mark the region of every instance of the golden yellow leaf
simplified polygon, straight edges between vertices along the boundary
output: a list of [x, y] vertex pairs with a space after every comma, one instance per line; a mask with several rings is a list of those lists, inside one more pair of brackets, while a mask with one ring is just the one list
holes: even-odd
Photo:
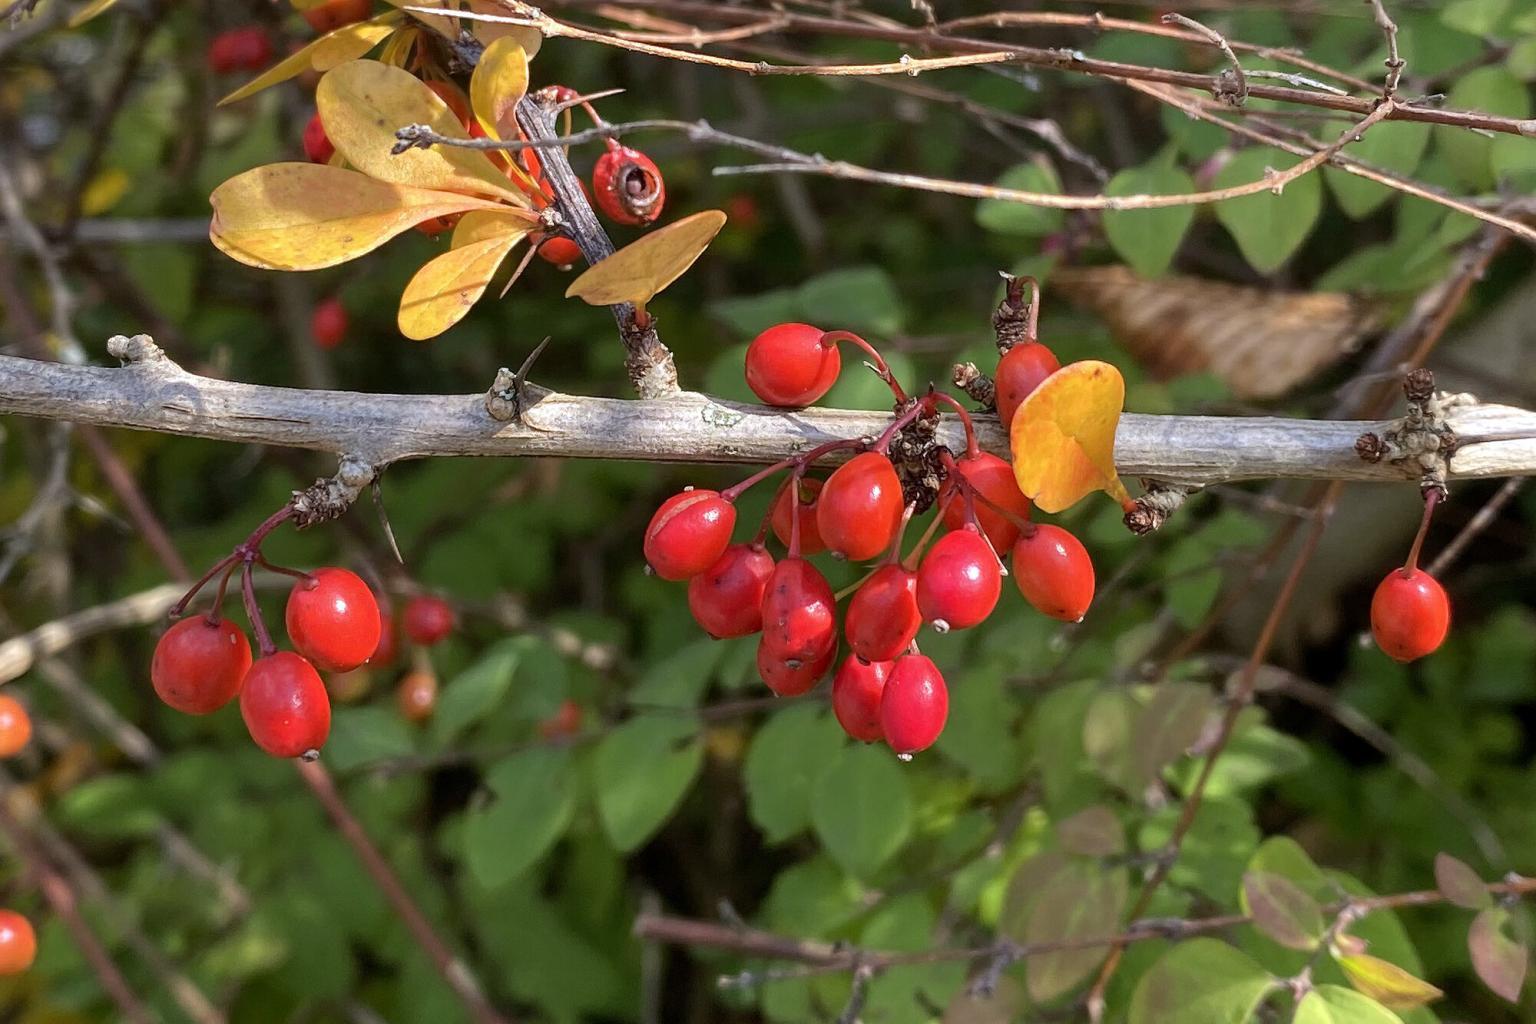
[[331, 70], [321, 79], [315, 97], [326, 133], [338, 152], [359, 171], [380, 181], [417, 187], [495, 196], [518, 206], [527, 206], [527, 200], [482, 152], [443, 145], [393, 154], [396, 130], [409, 124], [424, 124], [443, 135], [460, 139], [469, 137], [460, 122], [443, 100], [410, 72], [375, 61], [358, 59]]
[[[430, 28], [446, 39], [455, 39], [458, 35], [456, 21], [446, 16], [429, 15], [412, 12], [411, 16]], [[406, 7], [444, 7], [444, 0], [385, 0], [397, 8]]]
[[[218, 106], [237, 102], [269, 87], [295, 77], [311, 69], [326, 70], [339, 64], [362, 56], [395, 30], [402, 16], [396, 12], [387, 12], [372, 19], [343, 26], [317, 38], [220, 100]], [[324, 67], [318, 62], [322, 56], [325, 62]]]
[[1082, 361], [1063, 367], [1040, 384], [1019, 407], [1012, 422], [1010, 442], [1015, 476], [1021, 491], [1045, 513], [1061, 512], [1088, 494], [1103, 489], [1123, 504], [1131, 501], [1117, 475], [1114, 463], [1115, 433], [1124, 402], [1124, 380], [1114, 365], [1098, 361]]
[[265, 269], [308, 270], [340, 264], [368, 252], [423, 220], [465, 211], [503, 209], [493, 201], [455, 193], [428, 190], [377, 181], [355, 171], [310, 163], [276, 163], [255, 168], [223, 182], [209, 198], [214, 211], [209, 236], [218, 248], [241, 263]]
[[119, 0], [94, 0], [86, 6], [72, 15], [68, 22], [68, 28], [78, 28], [114, 6]]
[[80, 201], [81, 213], [85, 216], [97, 216], [104, 213], [117, 204], [128, 192], [132, 184], [128, 175], [120, 168], [107, 168], [92, 178], [82, 194]]
[[486, 47], [472, 75], [469, 90], [472, 110], [480, 124], [491, 137], [499, 139], [516, 137], [515, 107], [525, 94], [528, 84], [528, 61], [517, 38], [508, 36], [496, 40]]
[[570, 284], [565, 296], [580, 298], [592, 305], [609, 305], [623, 302], [646, 303], [678, 278], [697, 260], [726, 222], [726, 215], [720, 210], [708, 210], [691, 215], [654, 231], [587, 269]]
[[477, 211], [467, 214], [460, 219], [451, 236], [450, 248], [459, 248], [505, 234], [519, 232], [526, 234], [532, 232], [538, 225], [538, 218], [536, 214], [520, 211]]
[[383, 63], [399, 67], [407, 67], [413, 49], [421, 32], [418, 28], [406, 26], [399, 29], [392, 35], [381, 50], [377, 59]]
[[[489, 45], [497, 39], [508, 37], [516, 39], [530, 62], [541, 49], [543, 35], [534, 27], [481, 21], [475, 20], [473, 24], [474, 35], [482, 44]], [[496, 0], [470, 0], [469, 9], [473, 12], [505, 15], [513, 13], [511, 9]]]
[[439, 335], [463, 318], [482, 295], [512, 248], [529, 233], [532, 225], [527, 219], [513, 220], [504, 213], [468, 213], [456, 228], [450, 250], [423, 265], [406, 287], [402, 295], [397, 320], [401, 333], [412, 340], [425, 340]]
[[1366, 954], [1357, 954], [1338, 957], [1338, 963], [1355, 989], [1392, 1010], [1409, 1010], [1426, 1004], [1443, 996], [1441, 990], [1391, 962]]

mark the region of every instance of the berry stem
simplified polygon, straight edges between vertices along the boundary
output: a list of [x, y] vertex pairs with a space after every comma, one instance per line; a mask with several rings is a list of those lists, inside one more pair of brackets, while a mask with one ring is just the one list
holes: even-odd
[[902, 560], [901, 564], [907, 571], [912, 572], [916, 571], [922, 553], [926, 548], [942, 521], [942, 507], [930, 522], [912, 551]]
[[251, 560], [247, 557], [242, 567], [241, 581], [243, 602], [260, 650], [262, 658], [276, 653], [276, 648], [262, 618], [255, 594]]
[[957, 399], [945, 392], [935, 392], [932, 396], [934, 400], [948, 404], [962, 422], [966, 437], [966, 457], [978, 458], [981, 453], [973, 421], [969, 413]]
[[206, 618], [211, 625], [216, 625], [221, 621], [223, 604], [230, 579], [235, 569], [235, 565], [232, 560], [225, 570], [218, 587], [217, 593], [212, 606]]
[[864, 443], [856, 439], [844, 439], [825, 443], [804, 453], [780, 461], [762, 469], [736, 484], [721, 491], [721, 497], [728, 502], [734, 502], [744, 491], [772, 475], [785, 469], [801, 468], [800, 476], [804, 476], [803, 469], [824, 455], [841, 448], [862, 447]]
[[168, 614], [170, 618], [178, 618], [184, 613], [187, 606], [210, 580], [222, 570], [230, 568], [239, 562], [239, 556], [233, 553], [221, 559], [205, 572], [170, 610]]
[[[1028, 537], [1033, 535], [1035, 527], [1031, 521], [998, 504], [976, 489], [972, 483], [956, 469], [954, 456], [946, 449], [941, 448], [939, 452], [941, 463], [959, 488], [967, 498], [979, 501], [1008, 520]], [[974, 511], [973, 507], [969, 507], [969, 511]]]
[[1439, 487], [1431, 487], [1424, 493], [1424, 511], [1419, 528], [1410, 549], [1402, 571], [1405, 578], [1417, 570], [1420, 553], [1435, 509], [1443, 494]]
[[905, 533], [916, 511], [916, 502], [910, 502], [905, 507], [889, 552], [882, 565], [899, 563], [901, 556], [901, 550]]
[[826, 347], [845, 342], [853, 344], [862, 349], [872, 360], [871, 367], [877, 375], [889, 388], [898, 404], [904, 404], [908, 399], [903, 389], [895, 379], [885, 359], [874, 346], [857, 334], [846, 330], [834, 330], [823, 334], [821, 344]]

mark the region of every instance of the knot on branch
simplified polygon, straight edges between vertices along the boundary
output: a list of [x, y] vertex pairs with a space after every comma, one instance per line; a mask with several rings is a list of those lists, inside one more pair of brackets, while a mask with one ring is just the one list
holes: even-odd
[[1147, 492], [1135, 500], [1134, 506], [1123, 515], [1123, 523], [1134, 535], [1143, 536], [1159, 529], [1174, 512], [1178, 510], [1198, 487], [1143, 480]]
[[[903, 503], [915, 505], [914, 515], [921, 514], [934, 504], [946, 475], [942, 460], [941, 447], [936, 438], [940, 416], [934, 411], [917, 417], [898, 431], [889, 446], [888, 454], [902, 484]], [[898, 416], [921, 398], [912, 398], [897, 410]]]
[[954, 364], [952, 375], [953, 383], [984, 409], [991, 410], [995, 408], [996, 388], [993, 379], [983, 372], [972, 362]]
[[358, 456], [347, 455], [342, 457], [337, 473], [332, 477], [319, 479], [310, 487], [293, 492], [291, 520], [297, 530], [339, 518], [377, 477], [377, 469], [372, 463]]
[[1355, 451], [1362, 460], [1373, 464], [1384, 462], [1401, 465], [1408, 475], [1418, 477], [1423, 488], [1444, 491], [1451, 458], [1459, 443], [1456, 433], [1448, 424], [1447, 414], [1450, 409], [1476, 402], [1472, 396], [1447, 394], [1436, 391], [1433, 372], [1424, 367], [1408, 372], [1403, 381], [1403, 390], [1408, 406], [1407, 414], [1384, 431], [1363, 433], [1355, 440]]
[[626, 352], [625, 366], [630, 379], [640, 397], [647, 399], [669, 397], [680, 390], [676, 368], [671, 351], [661, 342], [655, 327], [655, 317], [650, 315], [640, 316], [632, 312], [621, 323], [620, 333]]
[[108, 353], [121, 361], [126, 366], [163, 360], [167, 359], [164, 352], [149, 335], [140, 334], [129, 337], [118, 335], [111, 337], [107, 343]]
[[430, 126], [423, 124], [412, 124], [396, 129], [395, 136], [397, 141], [391, 148], [391, 155], [398, 155], [414, 148], [427, 149], [437, 142], [440, 136]]

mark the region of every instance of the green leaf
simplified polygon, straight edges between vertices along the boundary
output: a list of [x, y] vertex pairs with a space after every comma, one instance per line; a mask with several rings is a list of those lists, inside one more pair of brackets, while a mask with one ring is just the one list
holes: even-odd
[[1000, 665], [988, 665], [952, 678], [948, 719], [937, 746], [943, 754], [963, 767], [985, 792], [999, 791], [1018, 781], [1026, 766], [1026, 755], [1016, 729], [1018, 707], [1013, 688]]
[[[1207, 798], [1202, 802], [1183, 844], [1181, 855], [1168, 876], [1172, 884], [1203, 892], [1217, 901], [1229, 901], [1240, 886], [1245, 867], [1257, 847], [1259, 832], [1252, 820], [1252, 809], [1246, 802], [1231, 798]], [[1152, 850], [1163, 848], [1169, 841], [1181, 813], [1179, 806], [1172, 805], [1159, 811], [1145, 822], [1139, 833], [1138, 844], [1141, 849]]]
[[834, 760], [844, 744], [843, 733], [825, 707], [814, 703], [800, 703], [773, 714], [754, 736], [743, 766], [743, 781], [747, 795], [749, 815], [771, 843], [781, 843], [809, 826], [812, 787], [824, 766]]
[[[1214, 768], [1207, 784], [1207, 795], [1230, 795], [1247, 793], [1276, 779], [1304, 769], [1310, 763], [1311, 755], [1308, 746], [1294, 737], [1280, 732], [1259, 721], [1245, 725], [1241, 718], [1236, 733]], [[1192, 762], [1190, 780], [1198, 769], [1198, 762]]]
[[[1429, 125], [1415, 122], [1382, 122], [1372, 127], [1346, 148], [1345, 154], [1408, 177], [1413, 174], [1422, 159], [1430, 138]], [[1322, 173], [1340, 206], [1349, 217], [1360, 219], [1370, 214], [1396, 193], [1389, 187], [1337, 168], [1324, 165]], [[1329, 126], [1329, 132], [1341, 133], [1349, 128], [1349, 122], [1336, 122]]]
[[641, 715], [619, 726], [599, 743], [594, 760], [594, 777], [599, 817], [612, 843], [622, 852], [630, 852], [645, 843], [672, 813], [692, 783], [703, 761], [703, 742], [697, 735], [697, 724], [691, 717], [654, 715]]
[[1291, 1024], [1402, 1024], [1401, 1018], [1379, 1003], [1350, 989], [1334, 985], [1319, 985], [1305, 996], [1298, 1005]]
[[[1025, 941], [1031, 944], [1067, 941], [1104, 936], [1118, 933], [1126, 904], [1128, 889], [1124, 870], [1107, 870], [1094, 863], [1073, 862], [1057, 873], [1036, 901], [1025, 931]], [[1026, 983], [1032, 1000], [1046, 1003], [1068, 992], [1089, 976], [1107, 955], [1107, 947], [1097, 946], [1043, 953], [1029, 958], [1026, 969]]]
[[1337, 962], [1355, 989], [1394, 1010], [1414, 1009], [1442, 997], [1443, 991], [1389, 961], [1363, 953], [1336, 957]]
[[[1276, 270], [1290, 258], [1309, 235], [1321, 211], [1321, 188], [1316, 173], [1309, 173], [1285, 185], [1280, 195], [1264, 192], [1221, 201], [1215, 205], [1216, 216], [1232, 235], [1244, 257], [1257, 270], [1266, 273]], [[1239, 152], [1219, 172], [1212, 184], [1217, 190], [1263, 179], [1271, 168], [1280, 172], [1299, 162], [1295, 157], [1262, 148], [1251, 148]]]
[[[1452, 87], [1445, 105], [1457, 109], [1470, 109], [1519, 118], [1530, 117], [1530, 101], [1524, 84], [1503, 66], [1484, 66], [1467, 73]], [[1495, 177], [1491, 162], [1494, 139], [1463, 129], [1440, 127], [1435, 130], [1437, 145], [1454, 175], [1462, 184], [1476, 190], [1483, 191], [1494, 187]]]
[[[1063, 210], [996, 200], [983, 200], [978, 203], [976, 217], [978, 224], [988, 230], [1004, 234], [1031, 237], [1040, 237], [1059, 230], [1063, 222]], [[1047, 163], [1029, 163], [1017, 165], [1005, 172], [995, 183], [998, 187], [1035, 192], [1057, 194], [1061, 193], [1061, 183], [1054, 170]]]
[[477, 883], [490, 890], [508, 883], [540, 859], [564, 834], [574, 814], [576, 799], [570, 750], [540, 746], [500, 760], [488, 770], [485, 781], [495, 798], [487, 805], [471, 809], [465, 816], [463, 838], [466, 862]]
[[1079, 807], [1089, 802], [1102, 789], [1093, 774], [1085, 749], [1085, 720], [1099, 688], [1093, 681], [1083, 681], [1066, 686], [1047, 694], [1036, 707], [1029, 729], [1029, 749], [1033, 751], [1032, 766], [1039, 772], [1048, 808]]
[[1125, 838], [1123, 826], [1112, 810], [1102, 805], [1094, 805], [1058, 823], [1056, 827], [1063, 848], [1070, 852], [1085, 856], [1109, 857], [1125, 852]]
[[[1185, 205], [1164, 208], [1140, 210], [1105, 210], [1102, 216], [1103, 227], [1111, 248], [1142, 277], [1158, 277], [1167, 270], [1195, 216], [1195, 206]], [[1139, 194], [1168, 195], [1195, 192], [1194, 182], [1187, 173], [1173, 165], [1170, 154], [1158, 156], [1148, 163], [1121, 171], [1111, 179], [1105, 191], [1108, 196], [1122, 196]]]
[[1244, 875], [1241, 890], [1241, 905], [1245, 913], [1252, 917], [1256, 928], [1279, 944], [1291, 949], [1308, 950], [1315, 949], [1326, 931], [1323, 916], [1317, 901], [1297, 884], [1278, 874], [1250, 871]]
[[1518, 1004], [1529, 963], [1530, 954], [1525, 944], [1509, 936], [1504, 929], [1513, 921], [1509, 911], [1499, 906], [1481, 911], [1476, 915], [1468, 931], [1468, 949], [1473, 966], [1478, 976], [1493, 992], [1509, 1002]]
[[1276, 981], [1257, 963], [1236, 949], [1212, 938], [1199, 938], [1176, 945], [1143, 975], [1133, 994], [1128, 1015], [1128, 1024], [1247, 1024], [1266, 995], [1275, 987]]
[[1142, 707], [1129, 693], [1119, 689], [1109, 689], [1097, 696], [1090, 706], [1081, 728], [1082, 749], [1087, 760], [1107, 782], [1123, 790], [1134, 791], [1146, 781], [1136, 767], [1137, 754], [1133, 729]]
[[1056, 875], [1064, 870], [1070, 860], [1061, 850], [1048, 849], [1019, 863], [1009, 880], [997, 922], [998, 933], [1020, 943], [1025, 942], [1030, 921], [1035, 906], [1044, 893], [1049, 892]]
[[913, 808], [906, 774], [887, 749], [863, 745], [846, 747], [838, 758], [826, 764], [812, 791], [811, 820], [829, 855], [853, 875], [864, 879], [879, 869], [905, 844], [913, 827]]
[[1440, 12], [1440, 21], [1450, 28], [1473, 35], [1485, 36], [1494, 32], [1508, 11], [1510, 0], [1451, 0]]
[[1135, 774], [1138, 785], [1144, 785], [1156, 779], [1164, 767], [1183, 757], [1200, 736], [1213, 705], [1212, 693], [1198, 684], [1170, 681], [1155, 686], [1149, 702], [1137, 715], [1131, 733]]
[[1437, 889], [1451, 902], [1466, 909], [1481, 910], [1492, 906], [1492, 898], [1484, 882], [1468, 865], [1447, 853], [1442, 852], [1435, 855], [1434, 872]]
[[160, 818], [153, 805], [144, 777], [131, 774], [108, 774], [75, 785], [60, 796], [54, 810], [59, 822], [67, 829], [86, 836], [119, 839], [149, 836], [159, 827]]
[[409, 724], [391, 707], [355, 707], [337, 709], [333, 716], [331, 731], [323, 752], [326, 763], [335, 771], [347, 771], [366, 764], [407, 755], [415, 751], [415, 737]]
[[463, 731], [489, 714], [504, 697], [522, 659], [537, 642], [529, 637], [514, 637], [493, 645], [477, 660], [442, 687], [431, 723], [433, 739], [442, 744], [457, 738]]
[[710, 682], [713, 672], [725, 650], [724, 646], [715, 640], [703, 638], [683, 647], [670, 656], [655, 662], [629, 694], [630, 705], [637, 707], [691, 708], [696, 706]]
[[[902, 331], [906, 318], [902, 294], [887, 271], [877, 266], [854, 266], [825, 273], [805, 281], [798, 290], [797, 298], [803, 319], [826, 330], [841, 329], [888, 335]], [[854, 350], [844, 349], [851, 356]]]
[[859, 915], [865, 908], [863, 888], [824, 856], [786, 868], [775, 877], [764, 902], [764, 917], [772, 930], [799, 937], [820, 935], [837, 930]]
[[1276, 836], [1268, 839], [1256, 850], [1248, 864], [1248, 871], [1273, 874], [1290, 880], [1315, 897], [1329, 886], [1328, 878], [1298, 843], [1288, 836]]

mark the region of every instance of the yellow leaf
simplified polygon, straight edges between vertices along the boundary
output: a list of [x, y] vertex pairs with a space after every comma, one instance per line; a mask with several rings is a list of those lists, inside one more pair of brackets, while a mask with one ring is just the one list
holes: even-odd
[[414, 148], [393, 155], [396, 129], [412, 124], [424, 124], [443, 135], [460, 139], [468, 137], [461, 123], [440, 97], [409, 72], [376, 61], [356, 60], [335, 68], [321, 79], [315, 97], [326, 133], [338, 152], [359, 171], [380, 181], [418, 187], [496, 196], [522, 207], [528, 202], [482, 152], [448, 146]]
[[570, 284], [565, 296], [580, 298], [592, 305], [610, 305], [623, 302], [646, 303], [673, 282], [697, 260], [726, 222], [726, 215], [717, 209], [697, 213], [658, 229], [587, 269]]
[[[326, 70], [346, 61], [360, 57], [392, 32], [402, 17], [397, 12], [387, 12], [373, 19], [343, 26], [317, 38], [220, 100], [218, 105], [223, 106], [246, 98], [271, 86], [293, 78], [311, 69]], [[322, 57], [325, 61], [323, 68], [318, 62]]]
[[[430, 28], [445, 39], [456, 39], [458, 35], [455, 19], [438, 15], [429, 15], [412, 12], [411, 16]], [[443, 0], [385, 0], [394, 7], [444, 7]]]
[[1124, 402], [1124, 381], [1115, 366], [1099, 361], [1082, 361], [1063, 367], [1040, 384], [1019, 407], [1012, 423], [1010, 441], [1015, 477], [1022, 492], [1047, 514], [1063, 511], [1088, 494], [1103, 489], [1123, 504], [1131, 501], [1117, 475], [1114, 463], [1115, 433]]
[[486, 289], [511, 249], [528, 234], [532, 225], [525, 219], [514, 220], [501, 213], [470, 213], [463, 218], [455, 231], [451, 249], [423, 265], [407, 285], [402, 295], [397, 321], [402, 334], [414, 340], [425, 340], [441, 334], [464, 317]]
[[108, 168], [96, 175], [83, 191], [80, 201], [81, 213], [86, 216], [96, 216], [104, 213], [122, 199], [131, 186], [131, 181], [125, 172], [117, 168]]
[[1392, 1010], [1409, 1010], [1426, 1004], [1443, 996], [1442, 991], [1389, 961], [1365, 954], [1338, 957], [1338, 963], [1355, 989]]
[[459, 248], [510, 233], [530, 233], [538, 224], [537, 215], [518, 211], [496, 211], [477, 211], [464, 215], [456, 226], [450, 240], [450, 248]]
[[218, 248], [241, 263], [265, 269], [308, 270], [340, 264], [368, 252], [421, 221], [468, 210], [503, 209], [490, 200], [375, 181], [355, 171], [308, 163], [278, 163], [255, 168], [223, 182], [209, 198], [214, 211], [209, 237]]
[[[487, 46], [498, 39], [508, 37], [516, 39], [530, 61], [536, 56], [542, 46], [543, 35], [534, 27], [479, 21], [473, 21], [474, 37]], [[508, 8], [498, 0], [470, 0], [469, 9], [474, 12], [506, 15], [510, 13]]]
[[528, 83], [528, 65], [526, 56], [517, 39], [507, 36], [496, 40], [486, 47], [472, 75], [470, 86], [471, 107], [480, 124], [492, 138], [516, 138], [515, 106], [525, 95]]
[[403, 67], [407, 66], [413, 48], [421, 31], [414, 27], [403, 27], [392, 35], [380, 52], [377, 59], [381, 62], [392, 66]]
[[119, 0], [95, 0], [71, 16], [68, 22], [68, 28], [78, 28], [114, 6]]

